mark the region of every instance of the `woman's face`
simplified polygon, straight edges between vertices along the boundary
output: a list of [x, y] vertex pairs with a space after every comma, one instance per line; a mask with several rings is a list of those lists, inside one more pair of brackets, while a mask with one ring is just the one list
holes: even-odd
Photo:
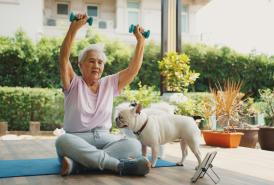
[[87, 51], [86, 55], [83, 60], [83, 61], [79, 63], [80, 70], [82, 74], [83, 78], [87, 78], [89, 80], [95, 81], [99, 80], [103, 72], [104, 68], [104, 63], [100, 58], [99, 60], [99, 56], [96, 51]]

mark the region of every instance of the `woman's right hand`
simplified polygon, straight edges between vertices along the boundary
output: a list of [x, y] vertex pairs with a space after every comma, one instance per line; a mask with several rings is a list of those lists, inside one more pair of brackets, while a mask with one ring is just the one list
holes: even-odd
[[86, 13], [78, 13], [76, 14], [77, 20], [75, 20], [71, 23], [70, 28], [71, 30], [76, 31], [80, 29], [81, 27], [85, 25], [88, 19], [88, 17]]

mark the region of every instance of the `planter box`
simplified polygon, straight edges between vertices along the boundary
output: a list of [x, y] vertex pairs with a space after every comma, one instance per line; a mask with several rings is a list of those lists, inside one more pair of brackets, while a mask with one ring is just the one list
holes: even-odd
[[7, 133], [8, 127], [8, 123], [3, 121], [0, 121], [0, 136], [5, 135]]
[[38, 135], [40, 132], [40, 122], [36, 121], [30, 121], [29, 124], [29, 130], [31, 135]]
[[258, 135], [259, 139], [259, 142], [262, 150], [265, 150], [274, 151], [274, 127], [260, 127]]
[[203, 130], [205, 131], [202, 131], [204, 139], [206, 144], [211, 146], [215, 146], [227, 148], [235, 148], [239, 146], [241, 139], [241, 138], [244, 134], [240, 132], [232, 132], [230, 133], [222, 132], [207, 130]]
[[259, 128], [247, 128], [243, 129], [239, 128], [235, 128], [235, 130], [229, 130], [232, 131], [232, 132], [236, 130], [238, 132], [244, 133], [244, 134], [241, 139], [240, 144], [240, 146], [251, 148], [255, 148], [258, 141], [258, 134]]

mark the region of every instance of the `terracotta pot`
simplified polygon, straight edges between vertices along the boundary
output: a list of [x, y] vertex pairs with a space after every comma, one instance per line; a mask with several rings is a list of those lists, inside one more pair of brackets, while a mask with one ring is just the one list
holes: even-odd
[[245, 134], [241, 137], [240, 146], [252, 148], [255, 148], [258, 141], [258, 134], [259, 128], [249, 128], [243, 129], [239, 128], [235, 128], [235, 129], [237, 132], [241, 132]]
[[244, 135], [243, 133], [239, 132], [232, 132], [228, 133], [226, 132], [222, 132], [207, 130], [203, 130], [205, 131], [202, 131], [204, 139], [206, 144], [212, 146], [217, 146], [227, 148], [235, 148], [239, 146], [241, 139], [242, 135]]
[[29, 130], [31, 135], [38, 135], [40, 131], [40, 122], [36, 121], [30, 121], [29, 124]]
[[4, 121], [0, 121], [0, 136], [5, 135], [7, 133], [8, 129], [8, 123]]
[[274, 127], [260, 127], [258, 134], [258, 138], [261, 148], [261, 149], [265, 150], [274, 151]]

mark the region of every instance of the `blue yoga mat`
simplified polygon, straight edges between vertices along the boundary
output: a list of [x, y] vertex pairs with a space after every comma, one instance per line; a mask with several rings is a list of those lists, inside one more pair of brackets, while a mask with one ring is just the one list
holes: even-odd
[[[0, 178], [12, 177], [25, 176], [31, 176], [46, 175], [59, 174], [60, 172], [60, 164], [57, 158], [46, 158], [44, 159], [36, 159], [16, 160], [0, 160]], [[156, 167], [167, 167], [176, 166], [176, 163], [158, 159], [157, 162]]]

